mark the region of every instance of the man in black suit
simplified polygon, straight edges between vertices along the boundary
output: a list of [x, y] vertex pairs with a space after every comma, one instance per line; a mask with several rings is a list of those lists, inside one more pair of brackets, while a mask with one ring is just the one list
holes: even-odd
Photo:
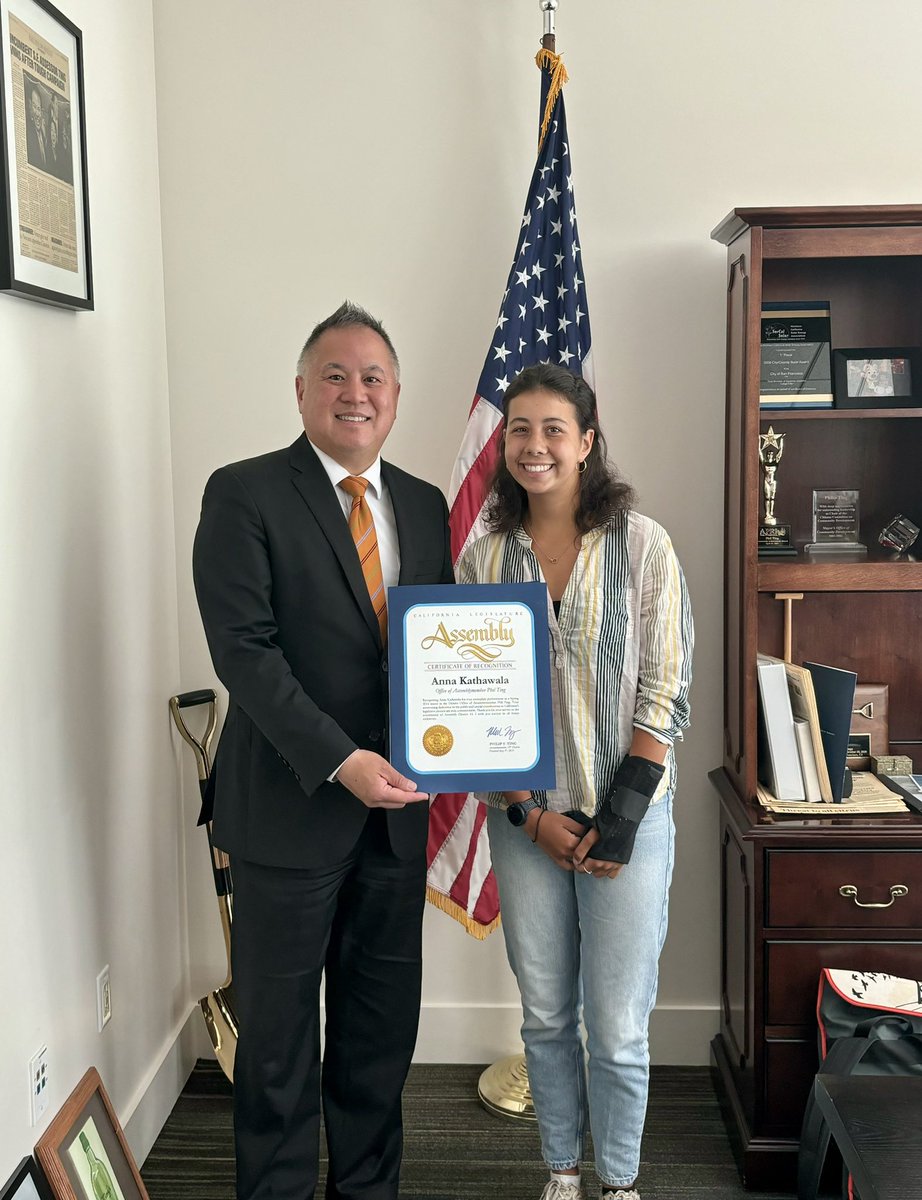
[[45, 131], [45, 115], [41, 92], [37, 84], [28, 84], [27, 88], [29, 95], [29, 118], [26, 123], [27, 145], [27, 157], [30, 164], [44, 171], [49, 172], [49, 147]]
[[64, 148], [62, 123], [59, 119], [60, 107], [57, 100], [53, 97], [50, 112], [50, 117], [48, 126], [49, 134], [49, 163], [48, 170], [61, 180], [68, 183], [72, 183], [72, 165], [69, 151]]
[[[376, 319], [348, 302], [311, 333], [299, 358], [296, 391], [305, 433], [286, 449], [223, 467], [207, 483], [194, 551], [195, 586], [215, 670], [231, 695], [214, 768], [214, 841], [231, 855], [234, 889], [232, 960], [240, 1026], [234, 1081], [238, 1200], [309, 1200], [317, 1181], [321, 1095], [329, 1152], [328, 1199], [396, 1200], [402, 1148], [401, 1093], [416, 1039], [421, 983], [421, 925], [425, 888], [428, 799], [387, 762], [387, 653], [348, 519], [354, 500], [340, 485], [351, 476], [369, 480], [365, 496], [373, 518], [384, 585], [452, 582], [446, 504], [439, 490], [381, 460], [378, 454], [396, 417], [400, 368], [389, 337]], [[319, 988], [325, 973], [326, 1042], [320, 1068]]]

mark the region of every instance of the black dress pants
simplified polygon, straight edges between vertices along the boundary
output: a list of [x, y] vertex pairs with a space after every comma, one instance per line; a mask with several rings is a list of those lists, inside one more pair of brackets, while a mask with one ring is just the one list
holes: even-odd
[[[372, 810], [359, 841], [343, 861], [310, 869], [275, 868], [235, 859], [232, 965], [240, 1028], [234, 1071], [234, 1110], [238, 1200], [312, 1200], [317, 1182], [321, 1095], [329, 1153], [327, 1200], [396, 1200], [402, 1151], [401, 1095], [417, 1037], [421, 982], [421, 926], [425, 895], [425, 853], [404, 861], [391, 852], [383, 810]], [[324, 1061], [320, 1056], [319, 991], [324, 970], [326, 1015]]]

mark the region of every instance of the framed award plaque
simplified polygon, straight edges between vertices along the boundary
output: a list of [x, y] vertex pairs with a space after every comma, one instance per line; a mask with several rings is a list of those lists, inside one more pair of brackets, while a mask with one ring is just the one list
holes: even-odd
[[388, 589], [390, 721], [390, 760], [395, 768], [430, 793], [554, 788], [556, 779], [551, 699], [547, 588], [544, 583], [411, 586]]

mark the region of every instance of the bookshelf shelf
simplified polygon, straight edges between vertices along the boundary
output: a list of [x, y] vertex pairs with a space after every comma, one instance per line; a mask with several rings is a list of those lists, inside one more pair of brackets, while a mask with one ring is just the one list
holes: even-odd
[[[791, 658], [853, 670], [861, 683], [888, 683], [890, 703], [889, 750], [910, 756], [919, 770], [922, 725], [922, 538], [914, 557], [894, 555], [877, 544], [878, 533], [897, 512], [922, 523], [922, 408], [759, 409], [760, 317], [765, 301], [829, 303], [832, 347], [922, 347], [922, 205], [832, 208], [735, 209], [711, 235], [727, 247], [727, 385], [724, 610], [724, 757], [711, 776], [720, 804], [721, 940], [721, 1023], [712, 1048], [741, 1172], [749, 1188], [784, 1190], [794, 1185], [802, 1109], [817, 1069], [815, 1001], [819, 970], [826, 966], [922, 977], [922, 918], [918, 909], [856, 908], [839, 895], [840, 884], [860, 880], [863, 892], [884, 903], [900, 871], [922, 873], [922, 817], [912, 813], [803, 817], [771, 813], [757, 803], [757, 652], [783, 658], [787, 606], [775, 594], [802, 593], [791, 605]], [[858, 556], [809, 556], [814, 489], [853, 489], [859, 491], [860, 537], [869, 552]], [[777, 521], [791, 525], [797, 556], [758, 559], [757, 535], [764, 504], [758, 452], [759, 436], [770, 426], [786, 435], [776, 474]]]
[[871, 549], [868, 554], [848, 559], [828, 555], [829, 561], [824, 561], [818, 556], [808, 556], [802, 553], [796, 558], [774, 561], [763, 559], [758, 562], [757, 575], [757, 588], [759, 592], [799, 591], [820, 592], [867, 592], [922, 591], [922, 561], [907, 561], [905, 557], [897, 560], [891, 555], [885, 558], [877, 557]]
[[793, 420], [797, 421], [810, 420], [877, 420], [917, 418], [922, 417], [922, 408], [887, 408], [841, 409], [830, 408], [802, 409], [783, 408], [775, 409], [759, 408], [759, 423], [766, 425]]

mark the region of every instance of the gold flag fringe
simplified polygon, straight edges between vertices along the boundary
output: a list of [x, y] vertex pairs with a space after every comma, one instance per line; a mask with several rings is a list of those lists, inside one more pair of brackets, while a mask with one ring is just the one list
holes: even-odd
[[430, 886], [427, 886], [426, 895], [428, 901], [461, 924], [469, 934], [478, 940], [485, 940], [500, 924], [501, 919], [499, 915], [486, 926], [477, 922], [468, 914], [466, 910], [449, 897]]
[[547, 134], [554, 105], [563, 86], [568, 80], [568, 74], [562, 60], [562, 56], [544, 48], [538, 51], [535, 61], [538, 67], [542, 69], [546, 66], [551, 72], [551, 79], [539, 137], [539, 153]]

